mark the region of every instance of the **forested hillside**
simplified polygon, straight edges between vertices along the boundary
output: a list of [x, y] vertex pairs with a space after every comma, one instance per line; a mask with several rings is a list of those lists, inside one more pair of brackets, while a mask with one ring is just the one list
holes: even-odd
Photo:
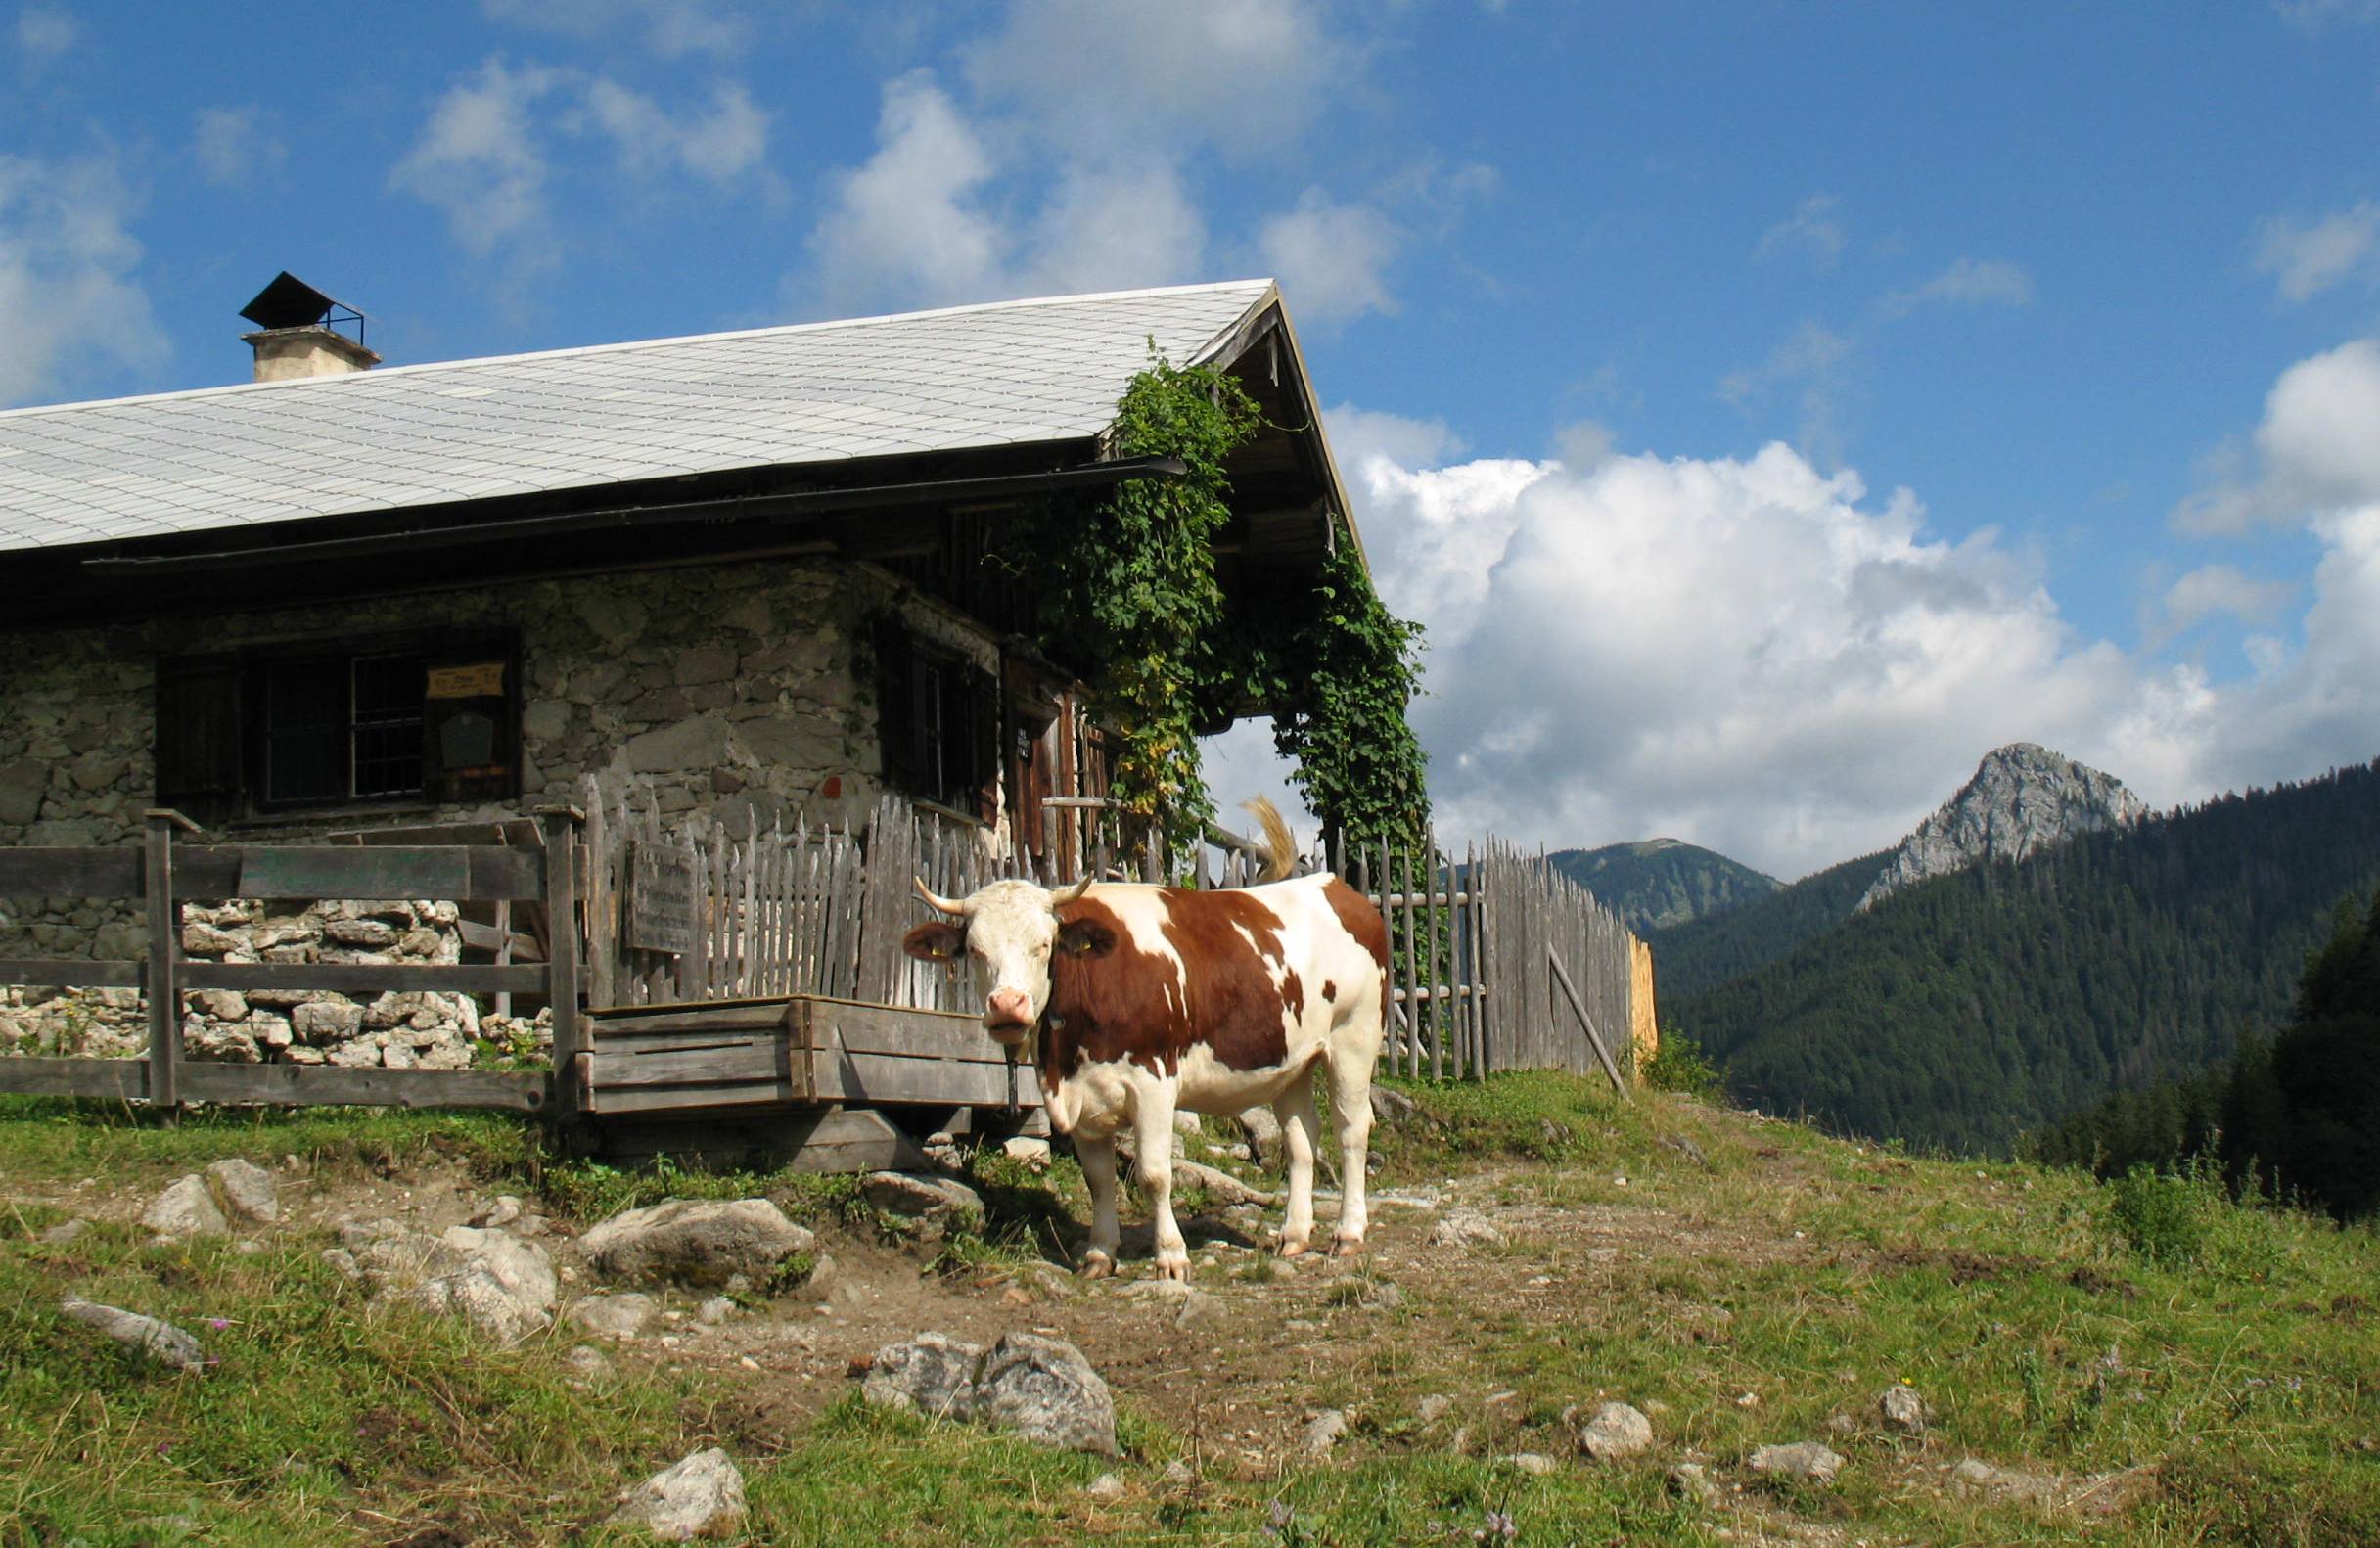
[[1786, 956], [1807, 941], [1847, 920], [1894, 852], [1884, 851], [1838, 864], [1729, 911], [1645, 933], [1654, 951], [1658, 992], [1665, 1007], [1674, 1005]]
[[1778, 881], [1712, 850], [1667, 838], [1549, 854], [1548, 861], [1559, 872], [1584, 888], [1638, 933], [1727, 911], [1777, 892]]
[[1680, 996], [1675, 968], [1665, 971], [1665, 1020], [1721, 1060], [1740, 1099], [1783, 1113], [1804, 1112], [1839, 1129], [1964, 1150], [2006, 1150], [2023, 1130], [2062, 1117], [2122, 1087], [2194, 1073], [2228, 1056], [2245, 1036], [2284, 1024], [2305, 954], [2325, 937], [2342, 897], [2369, 895], [2380, 881], [2380, 765], [2360, 765], [2295, 786], [2232, 797], [2116, 832], [2092, 834], [2020, 863], [1996, 862], [1910, 888], [1746, 976], [1691, 999]]

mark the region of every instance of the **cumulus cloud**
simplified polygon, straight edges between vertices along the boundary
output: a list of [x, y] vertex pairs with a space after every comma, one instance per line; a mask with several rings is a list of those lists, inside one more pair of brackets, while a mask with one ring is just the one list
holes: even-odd
[[1266, 219], [1258, 230], [1258, 245], [1267, 270], [1280, 280], [1287, 295], [1297, 296], [1300, 315], [1327, 325], [1371, 312], [1393, 312], [1396, 307], [1388, 288], [1386, 270], [1397, 254], [1402, 234], [1383, 213], [1365, 205], [1340, 203], [1318, 189], [1308, 189], [1294, 208]]
[[2033, 290], [2031, 275], [2020, 265], [2004, 260], [1987, 260], [1961, 256], [1924, 284], [1889, 296], [1884, 305], [1889, 315], [1904, 315], [1931, 301], [1964, 305], [1991, 305], [2024, 306], [2032, 300]]
[[2175, 580], [2163, 595], [2149, 632], [2152, 641], [2161, 642], [2172, 639], [2214, 617], [2231, 617], [2250, 624], [2267, 623], [2279, 615], [2301, 589], [2289, 581], [2254, 578], [2231, 565], [2212, 564], [2197, 568]]
[[562, 71], [532, 66], [514, 70], [499, 57], [485, 60], [476, 77], [452, 85], [434, 107], [419, 141], [391, 172], [390, 187], [413, 194], [442, 211], [456, 240], [475, 254], [487, 257], [502, 247], [530, 261], [550, 256], [554, 238], [546, 193], [550, 170], [534, 110], [567, 79]]
[[723, 84], [714, 88], [709, 109], [673, 115], [653, 99], [603, 77], [585, 85], [585, 116], [613, 141], [622, 166], [635, 175], [650, 177], [683, 170], [714, 184], [726, 184], [764, 166], [769, 115], [754, 104], [742, 85]]
[[102, 156], [63, 162], [0, 154], [0, 407], [49, 398], [102, 365], [134, 366], [155, 360], [161, 350], [138, 272], [143, 250], [128, 229], [139, 204], [113, 160]]
[[2380, 203], [2365, 201], [2348, 209], [2303, 224], [2284, 217], [2271, 217], [2259, 226], [2254, 266], [2272, 275], [2283, 298], [2299, 303], [2348, 278], [2366, 265], [2380, 237]]
[[2380, 500], [2380, 340], [2362, 338], [2294, 365], [2282, 374], [2266, 397], [2264, 416], [2247, 446], [2234, 442], [2216, 449], [2202, 465], [2202, 485], [2174, 509], [2173, 520], [2181, 530], [2192, 534], [2240, 533], [2262, 525], [2310, 525], [2326, 513]]
[[931, 304], [996, 297], [1008, 294], [999, 278], [1009, 242], [1000, 224], [981, 204], [982, 190], [994, 171], [991, 156], [964, 115], [928, 71], [920, 70], [888, 83], [884, 91], [876, 150], [866, 162], [839, 178], [829, 211], [811, 240], [825, 299], [833, 310], [856, 310], [881, 298], [905, 297]]
[[1239, 153], [1262, 151], [1296, 135], [1329, 97], [1324, 83], [1344, 78], [1350, 56], [1309, 0], [1213, 0], [1191, 6], [1172, 0], [1016, 0], [1000, 28], [965, 52], [966, 79], [988, 107], [1015, 110], [1046, 139], [1072, 152], [1087, 147], [1164, 147], [1188, 136]]
[[1841, 201], [1837, 196], [1820, 193], [1803, 200], [1789, 218], [1766, 229], [1754, 250], [1758, 260], [1784, 256], [1805, 256], [1821, 267], [1831, 267], [1840, 257], [1849, 240], [1839, 218]]
[[252, 187], [287, 163], [288, 146], [271, 127], [271, 115], [258, 106], [201, 109], [195, 118], [191, 152], [203, 180], [219, 187]]

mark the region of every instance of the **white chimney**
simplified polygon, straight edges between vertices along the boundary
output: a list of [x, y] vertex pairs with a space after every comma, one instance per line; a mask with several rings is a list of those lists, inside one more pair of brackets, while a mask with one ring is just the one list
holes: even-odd
[[[259, 331], [241, 336], [253, 349], [253, 379], [258, 382], [345, 374], [367, 370], [382, 360], [361, 341], [364, 314], [336, 300], [284, 271], [252, 300], [240, 315], [259, 325]], [[352, 338], [331, 325], [352, 322], [356, 332]]]

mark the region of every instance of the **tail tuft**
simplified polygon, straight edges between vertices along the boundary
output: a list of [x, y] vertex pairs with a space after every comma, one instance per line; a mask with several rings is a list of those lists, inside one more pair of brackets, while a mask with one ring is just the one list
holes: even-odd
[[1297, 845], [1292, 832], [1275, 805], [1267, 798], [1259, 796], [1243, 803], [1245, 809], [1256, 817], [1262, 831], [1264, 867], [1260, 881], [1264, 883], [1283, 881], [1295, 876], [1298, 858]]

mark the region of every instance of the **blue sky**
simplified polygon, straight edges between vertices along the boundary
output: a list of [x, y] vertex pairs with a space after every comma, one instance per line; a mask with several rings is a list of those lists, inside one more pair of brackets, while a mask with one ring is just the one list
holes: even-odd
[[[2380, 5], [2364, 0], [2122, 6], [1332, 4], [1325, 0], [741, 5], [732, 0], [499, 0], [389, 8], [258, 4], [129, 8], [61, 0], [0, 14], [0, 404], [110, 395], [239, 380], [238, 305], [283, 266], [372, 313], [371, 341], [393, 362], [447, 358], [1033, 294], [1274, 273], [1285, 285], [1389, 600], [1432, 627], [1431, 697], [1416, 708], [1446, 825], [1566, 846], [1672, 833], [1789, 876], [1898, 838], [1998, 742], [2034, 739], [2106, 766], [2162, 805], [2380, 754]], [[1269, 779], [1246, 735], [1216, 751], [1225, 794]]]

